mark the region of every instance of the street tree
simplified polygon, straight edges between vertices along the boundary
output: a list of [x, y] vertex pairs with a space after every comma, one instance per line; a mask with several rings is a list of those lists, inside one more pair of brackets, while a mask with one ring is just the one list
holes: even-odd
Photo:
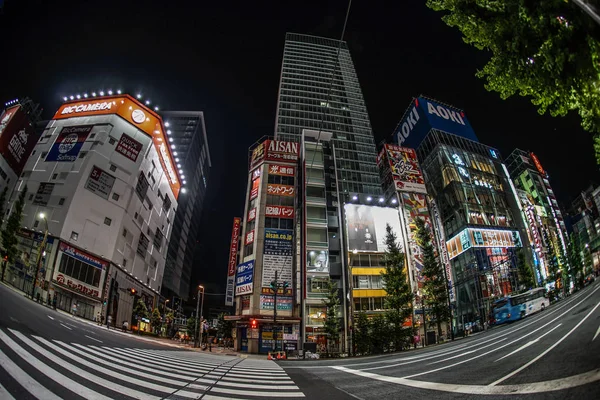
[[[405, 255], [401, 250], [397, 242], [397, 237], [389, 224], [386, 224], [386, 235], [385, 240], [386, 246], [386, 250], [383, 261], [386, 269], [381, 273], [387, 295], [385, 299], [386, 313], [386, 319], [391, 326], [390, 337], [395, 349], [400, 350], [405, 342], [407, 337], [411, 336], [410, 329], [404, 327], [405, 322], [413, 315], [413, 294], [408, 281], [406, 272]], [[375, 331], [375, 321], [373, 321], [373, 331]]]
[[571, 268], [571, 273], [575, 281], [577, 287], [583, 287], [583, 264], [581, 254], [581, 247], [578, 233], [572, 232], [569, 238], [570, 239], [568, 244], [569, 252], [568, 254]]
[[159, 333], [159, 328], [161, 327], [162, 323], [162, 318], [160, 312], [157, 307], [152, 312], [150, 320], [154, 333]]
[[326, 295], [325, 299], [323, 299], [323, 303], [326, 308], [326, 316], [323, 329], [326, 334], [326, 352], [328, 356], [332, 341], [334, 343], [339, 339], [340, 323], [340, 319], [338, 318], [338, 314], [340, 305], [339, 294], [339, 290], [337, 287], [337, 283], [330, 279], [325, 287]]
[[525, 250], [524, 248], [519, 248], [517, 251], [517, 270], [520, 284], [523, 285], [526, 290], [532, 289], [535, 286], [535, 282], [531, 266], [526, 257]]
[[432, 240], [432, 233], [422, 218], [415, 219], [416, 231], [416, 242], [422, 248], [423, 260], [424, 291], [427, 299], [426, 303], [435, 319], [438, 331], [438, 338], [442, 337], [442, 322], [446, 322], [448, 327], [450, 327], [450, 313], [448, 295], [448, 285], [444, 273], [443, 267], [436, 256]]
[[392, 324], [396, 321], [391, 321], [386, 317], [389, 315], [377, 314], [372, 317], [371, 323], [370, 336], [371, 353], [380, 354], [390, 350], [390, 344], [393, 342], [394, 348], [398, 349], [395, 339], [396, 327]]
[[187, 329], [187, 333], [191, 340], [195, 340], [196, 334], [198, 333], [196, 329], [196, 319], [193, 315], [192, 317], [188, 318], [186, 327]]
[[371, 322], [364, 311], [358, 312], [355, 320], [353, 341], [356, 355], [362, 355], [369, 354], [371, 350]]
[[594, 134], [597, 160], [600, 164], [600, 68], [600, 26], [573, 1], [559, 0], [546, 0], [541, 2], [525, 0], [490, 0], [484, 1], [462, 0], [427, 0], [426, 5], [434, 10], [444, 12], [443, 21], [448, 25], [459, 29], [465, 42], [491, 55], [488, 63], [475, 75], [485, 80], [486, 90], [498, 92], [503, 100], [517, 94], [529, 97], [541, 115], [548, 112], [553, 116], [563, 116], [575, 109], [580, 115], [584, 129]]
[[591, 253], [587, 248], [584, 253], [583, 263], [584, 277], [592, 273], [593, 269], [593, 259]]
[[171, 311], [165, 315], [165, 319], [163, 322], [163, 327], [165, 328], [165, 332], [168, 337], [172, 337], [171, 332], [173, 328], [174, 316], [173, 312]]
[[142, 298], [140, 297], [135, 304], [133, 311], [133, 314], [137, 321], [138, 332], [139, 332], [140, 326], [140, 322], [142, 318], [147, 318], [148, 316], [148, 310], [146, 305]]
[[217, 326], [217, 331], [219, 335], [225, 339], [228, 339], [232, 337], [232, 332], [234, 328], [234, 326], [233, 321], [226, 320], [224, 315], [226, 314], [222, 313], [218, 315]]
[[0, 194], [0, 227], [2, 224], [2, 222], [4, 218], [4, 209], [7, 195], [8, 187], [5, 187], [1, 193]]
[[[18, 244], [17, 233], [21, 226], [22, 215], [25, 202], [25, 198], [27, 194], [27, 186], [24, 186], [14, 204], [10, 214], [7, 220], [6, 225], [2, 231], [2, 244], [9, 263], [13, 263], [17, 257], [19, 252], [17, 245]], [[2, 273], [2, 280], [4, 277], [4, 267]]]

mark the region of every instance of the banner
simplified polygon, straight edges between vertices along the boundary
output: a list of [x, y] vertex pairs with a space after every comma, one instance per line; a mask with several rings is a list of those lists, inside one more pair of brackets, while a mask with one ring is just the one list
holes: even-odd
[[408, 225], [408, 241], [412, 255], [409, 261], [412, 265], [419, 288], [423, 287], [424, 278], [422, 274], [423, 270], [423, 251], [416, 241], [416, 227], [415, 220], [418, 218], [425, 220], [425, 227], [431, 234], [432, 241], [434, 241], [433, 230], [425, 195], [413, 193], [402, 193], [401, 197], [407, 225]]
[[420, 169], [415, 150], [409, 148], [386, 144], [385, 149], [388, 163], [390, 167], [393, 181], [397, 191], [421, 193], [426, 194], [426, 189], [424, 179]]
[[116, 178], [105, 171], [94, 165], [91, 171], [87, 181], [84, 188], [101, 197], [108, 200], [110, 194], [112, 190]]
[[267, 287], [267, 293], [271, 293], [270, 284], [275, 278], [275, 273], [277, 270], [279, 282], [288, 282], [289, 286], [286, 290], [286, 294], [292, 295], [292, 277], [293, 255], [293, 230], [286, 230], [265, 228], [265, 234], [262, 269], [262, 280], [261, 285], [263, 289]]
[[[291, 311], [293, 302], [292, 297], [286, 296], [280, 297], [278, 294], [277, 299], [277, 311]], [[270, 295], [266, 295], [260, 294], [260, 310], [274, 310], [274, 296]]]
[[0, 153], [18, 177], [21, 175], [24, 166], [39, 138], [34, 129], [31, 125], [25, 113], [19, 105], [6, 110], [0, 118]]
[[250, 200], [252, 200], [258, 196], [258, 194], [260, 186], [260, 178], [258, 178], [253, 181], [252, 182], [252, 186], [250, 194]]
[[55, 184], [46, 182], [40, 182], [39, 186], [35, 196], [33, 200], [33, 205], [47, 206]]
[[135, 163], [142, 149], [143, 145], [128, 135], [123, 133], [116, 147], [115, 151], [128, 158]]
[[236, 281], [235, 296], [238, 296], [246, 294], [251, 294], [253, 291], [253, 276], [255, 260], [252, 260], [238, 265], [236, 275]]
[[380, 207], [355, 204], [345, 204], [344, 208], [346, 220], [347, 238], [348, 251], [367, 252], [378, 252], [382, 253], [386, 251], [385, 237], [386, 235], [386, 225], [389, 224], [396, 235], [400, 247], [402, 248], [402, 232], [399, 219], [398, 210], [394, 208]]
[[48, 161], [73, 162], [77, 159], [80, 151], [89, 134], [93, 128], [93, 125], [83, 125], [81, 126], [74, 126], [64, 127], [59, 134], [47, 155], [45, 160]]
[[230, 245], [227, 282], [226, 290], [226, 294], [225, 305], [229, 306], [233, 305], [236, 266], [237, 262], [238, 243], [240, 232], [241, 222], [241, 218], [237, 217], [234, 219], [231, 238]]
[[268, 184], [267, 187], [267, 194], [270, 195], [276, 195], [289, 197], [293, 197], [295, 194], [295, 190], [294, 186], [289, 185], [273, 184]]
[[285, 218], [289, 218], [293, 219], [295, 215], [294, 207], [286, 206], [281, 206], [267, 205], [265, 211], [265, 215], [268, 217]]
[[253, 243], [254, 241], [255, 232], [256, 231], [252, 230], [248, 232], [247, 231], [245, 238], [244, 245], [248, 245]]
[[295, 142], [288, 142], [273, 140], [266, 140], [253, 149], [250, 164], [250, 169], [254, 168], [257, 165], [264, 161], [287, 162], [291, 162], [295, 163], [298, 161], [299, 151], [299, 143]]
[[487, 229], [467, 228], [462, 231], [446, 242], [447, 249], [450, 259], [454, 258], [466, 251], [472, 247], [509, 247], [513, 248], [522, 246], [520, 236], [518, 231], [505, 230]]
[[454, 302], [456, 300], [455, 293], [455, 289], [453, 283], [452, 273], [450, 261], [444, 239], [445, 235], [443, 226], [437, 206], [434, 200], [431, 200], [430, 203], [435, 233], [440, 256], [440, 261], [446, 272], [446, 277], [450, 302]]
[[64, 242], [60, 242], [59, 250], [68, 255], [85, 263], [93, 266], [99, 269], [106, 269], [110, 263], [93, 256], [86, 253], [71, 246]]

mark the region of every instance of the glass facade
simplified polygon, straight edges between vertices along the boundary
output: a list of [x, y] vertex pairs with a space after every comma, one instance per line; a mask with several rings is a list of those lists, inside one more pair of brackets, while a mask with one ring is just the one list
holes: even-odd
[[[380, 195], [381, 191], [379, 174], [376, 165], [376, 149], [370, 122], [362, 93], [350, 54], [346, 43], [331, 39], [288, 33], [286, 37], [282, 66], [275, 134], [278, 140], [300, 142], [303, 129], [321, 130], [333, 133], [332, 146], [335, 150], [336, 168], [341, 191], [346, 196], [356, 193]], [[315, 158], [313, 163], [323, 163], [322, 158]], [[307, 153], [307, 166], [313, 158]]]
[[167, 254], [161, 294], [168, 298], [175, 296], [187, 299], [189, 294], [192, 269], [192, 265], [203, 265], [199, 263], [194, 263], [196, 244], [199, 231], [199, 222], [205, 197], [211, 164], [209, 149], [204, 122], [203, 112], [166, 111], [162, 113], [170, 143], [175, 147], [177, 168], [181, 169], [185, 178], [186, 193], [180, 192], [178, 200], [178, 206], [174, 221]]

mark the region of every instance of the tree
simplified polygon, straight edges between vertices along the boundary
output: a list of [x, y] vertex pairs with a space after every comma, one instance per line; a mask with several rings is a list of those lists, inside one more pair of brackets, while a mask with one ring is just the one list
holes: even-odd
[[354, 335], [353, 339], [355, 352], [358, 355], [362, 355], [369, 354], [371, 349], [371, 322], [367, 316], [365, 312], [362, 311], [357, 313], [355, 326], [354, 327]]
[[231, 338], [232, 336], [232, 332], [234, 328], [233, 321], [225, 320], [225, 315], [226, 314], [222, 313], [218, 316], [217, 326], [217, 330], [219, 335], [226, 339]]
[[593, 258], [589, 249], [586, 249], [584, 253], [583, 264], [584, 275], [587, 275], [592, 273], [593, 269]]
[[154, 308], [154, 309], [151, 315], [151, 319], [150, 319], [152, 327], [155, 333], [159, 333], [158, 330], [161, 326], [162, 318], [158, 309], [159, 308]]
[[571, 274], [575, 281], [577, 287], [583, 287], [583, 264], [581, 256], [581, 246], [579, 236], [576, 232], [572, 232], [570, 235], [568, 244], [569, 252], [568, 254], [571, 268]]
[[423, 255], [423, 275], [425, 279], [424, 286], [424, 291], [426, 295], [426, 302], [429, 307], [434, 318], [438, 329], [438, 338], [442, 337], [442, 322], [446, 321], [450, 330], [450, 312], [448, 294], [447, 290], [448, 284], [445, 278], [443, 267], [436, 256], [432, 240], [432, 235], [424, 220], [420, 218], [415, 219], [416, 231], [416, 242], [421, 247]]
[[135, 305], [133, 310], [133, 314], [137, 321], [138, 329], [138, 333], [140, 326], [140, 322], [142, 318], [147, 318], [148, 316], [148, 311], [145, 303], [141, 297], [139, 297]]
[[[14, 263], [19, 251], [17, 247], [18, 241], [16, 234], [21, 227], [22, 214], [26, 196], [27, 194], [27, 186], [25, 185], [14, 204], [12, 211], [9, 216], [6, 225], [1, 234], [2, 238], [2, 244], [9, 263]], [[1, 278], [4, 279], [4, 273], [5, 263], [4, 265]]]
[[517, 270], [519, 279], [519, 283], [524, 286], [524, 288], [528, 290], [533, 288], [535, 284], [534, 278], [531, 266], [526, 258], [525, 249], [521, 248], [517, 250]]
[[370, 338], [371, 351], [374, 353], [379, 354], [383, 353], [389, 349], [391, 343], [393, 343], [395, 348], [398, 348], [394, 336], [396, 328], [395, 326], [391, 325], [389, 319], [382, 314], [378, 314], [372, 317], [371, 323]]
[[8, 187], [5, 187], [0, 195], [0, 224], [1, 226], [1, 222], [4, 216], [4, 208], [6, 200], [7, 195]]
[[326, 334], [326, 352], [329, 356], [330, 340], [339, 340], [340, 322], [338, 315], [340, 303], [339, 298], [339, 291], [335, 282], [331, 280], [329, 280], [325, 287], [326, 291], [326, 297], [323, 301], [323, 304], [327, 307], [326, 316], [324, 324], [324, 330]]
[[187, 327], [186, 325], [188, 336], [189, 334], [190, 339], [195, 340], [196, 334], [197, 333], [196, 328], [196, 318], [192, 316], [193, 317], [188, 318], [187, 321]]
[[169, 313], [165, 315], [165, 320], [163, 321], [163, 325], [165, 329], [165, 332], [168, 337], [172, 337], [171, 332], [173, 325], [174, 320], [174, 316], [173, 312], [169, 312]]
[[[412, 304], [413, 296], [406, 274], [405, 257], [401, 251], [397, 242], [397, 238], [389, 224], [386, 224], [386, 250], [383, 261], [386, 269], [381, 274], [385, 285], [386, 295], [385, 302], [387, 310], [386, 313], [386, 318], [391, 326], [391, 341], [396, 349], [401, 349], [405, 339], [411, 335], [410, 329], [404, 328], [404, 323], [412, 316], [413, 312]], [[375, 327], [375, 321], [373, 321], [373, 334], [377, 335]], [[372, 340], [378, 340], [375, 336]]]
[[448, 25], [459, 29], [465, 42], [490, 54], [489, 62], [475, 75], [485, 80], [485, 89], [498, 92], [502, 100], [514, 95], [529, 96], [541, 115], [548, 112], [553, 116], [563, 116], [573, 109], [578, 111], [584, 129], [595, 134], [595, 150], [600, 164], [600, 100], [600, 41], [600, 27], [572, 1], [558, 0], [533, 1], [527, 0], [490, 0], [484, 1], [462, 0], [427, 0], [427, 6], [434, 10], [447, 12], [441, 19]]

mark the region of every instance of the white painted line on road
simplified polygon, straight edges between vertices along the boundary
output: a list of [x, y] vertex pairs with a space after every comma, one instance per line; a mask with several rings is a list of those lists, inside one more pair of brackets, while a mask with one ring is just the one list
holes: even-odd
[[95, 338], [91, 337], [87, 335], [83, 335], [86, 337], [92, 340], [96, 341], [100, 343], [104, 343], [102, 341]]
[[[7, 373], [33, 396], [38, 398], [54, 400], [60, 400], [60, 398], [41, 385], [27, 374], [0, 350], [0, 364]], [[0, 386], [0, 398], [12, 398], [5, 395], [6, 391], [3, 392], [4, 388]]]
[[48, 315], [46, 316], [52, 320], [54, 320], [54, 318], [52, 316]]
[[289, 377], [287, 381], [279, 380], [273, 381], [275, 380], [268, 380], [269, 378], [268, 377], [263, 380], [264, 379], [247, 379], [235, 377], [234, 377], [225, 376], [221, 378], [221, 381], [229, 381], [236, 382], [253, 383], [266, 384], [279, 385], [294, 384], [294, 382]]
[[18, 323], [20, 323], [20, 321], [15, 318], [11, 316], [9, 317], [11, 321]]
[[512, 352], [494, 361], [496, 362], [508, 357], [532, 345], [540, 340], [540, 339], [549, 334], [556, 329], [562, 325], [562, 323], [559, 323], [558, 325], [545, 333], [539, 337], [533, 340], [518, 348]]
[[600, 326], [599, 326], [592, 340], [593, 341], [599, 336], [600, 332]]
[[600, 305], [600, 301], [582, 320], [565, 335], [554, 344], [542, 353], [532, 360], [521, 367], [517, 369], [500, 379], [490, 384], [490, 386], [494, 386], [513, 376], [526, 368], [534, 363], [556, 347], [577, 329]]
[[0, 384], [0, 399], [9, 400], [15, 400], [13, 396]]
[[73, 329], [61, 323], [60, 324], [60, 325], [69, 330], [71, 330]]
[[[80, 384], [57, 372], [55, 368], [51, 368], [42, 362], [24, 349], [0, 329], [0, 339], [24, 360], [36, 369], [60, 385], [80, 396], [87, 399], [102, 400], [110, 400], [110, 398], [94, 391]], [[36, 397], [42, 399], [61, 399], [49, 391], [27, 375], [21, 370], [24, 375], [18, 377], [13, 376], [20, 384]], [[6, 360], [2, 360], [3, 367], [11, 365], [12, 361], [6, 357]], [[57, 364], [61, 365], [65, 363], [59, 360]]]
[[65, 322], [65, 324], [73, 328], [77, 328], [77, 326], [69, 323], [67, 322]]
[[277, 390], [300, 390], [295, 384], [291, 385], [276, 385], [266, 384], [268, 385], [262, 384], [245, 384], [234, 382], [219, 381], [217, 384], [219, 386], [226, 386], [240, 388], [256, 389]]
[[404, 378], [381, 375], [342, 367], [335, 366], [331, 368], [373, 380], [377, 380], [383, 382], [397, 384], [415, 388], [457, 393], [480, 395], [517, 395], [524, 394], [541, 393], [568, 389], [595, 382], [600, 380], [600, 368], [577, 375], [554, 380], [514, 385], [502, 385], [498, 386], [482, 385], [473, 385], [453, 384], [412, 380]]
[[245, 396], [270, 397], [276, 397], [280, 398], [285, 397], [305, 397], [302, 392], [288, 392], [254, 391], [248, 391], [247, 389], [241, 390], [229, 389], [217, 387], [213, 387], [210, 392], [220, 393], [225, 394], [229, 394]]
[[[493, 342], [485, 346], [480, 347], [473, 350], [467, 351], [463, 353], [450, 357], [440, 360], [429, 363], [426, 365], [431, 365], [440, 363], [445, 362], [449, 360], [462, 357], [466, 355], [471, 354], [486, 348], [497, 345], [498, 343], [506, 340], [507, 338], [506, 337], [499, 340]], [[419, 361], [414, 361], [417, 362], [422, 360], [417, 360]], [[363, 370], [367, 370], [369, 369], [365, 369]], [[374, 368], [369, 368], [372, 369]]]
[[[150, 394], [138, 391], [103, 378], [99, 377], [97, 373], [91, 373], [78, 367], [71, 363], [66, 362], [52, 353], [46, 350], [26, 337], [21, 333], [17, 331], [11, 330], [12, 333], [18, 337], [22, 341], [46, 358], [59, 365], [63, 368], [83, 378], [106, 388], [131, 397], [141, 400], [151, 399], [156, 400], [160, 400], [161, 398]], [[94, 363], [87, 363], [87, 366], [94, 369], [98, 369]], [[65, 386], [63, 381], [58, 381], [61, 385]], [[39, 363], [39, 359], [36, 358], [34, 362]], [[89, 398], [89, 396], [83, 395], [81, 396], [85, 398]], [[102, 398], [109, 399], [102, 395]], [[56, 346], [52, 345], [54, 348], [58, 348]], [[63, 352], [69, 355], [69, 353]]]

